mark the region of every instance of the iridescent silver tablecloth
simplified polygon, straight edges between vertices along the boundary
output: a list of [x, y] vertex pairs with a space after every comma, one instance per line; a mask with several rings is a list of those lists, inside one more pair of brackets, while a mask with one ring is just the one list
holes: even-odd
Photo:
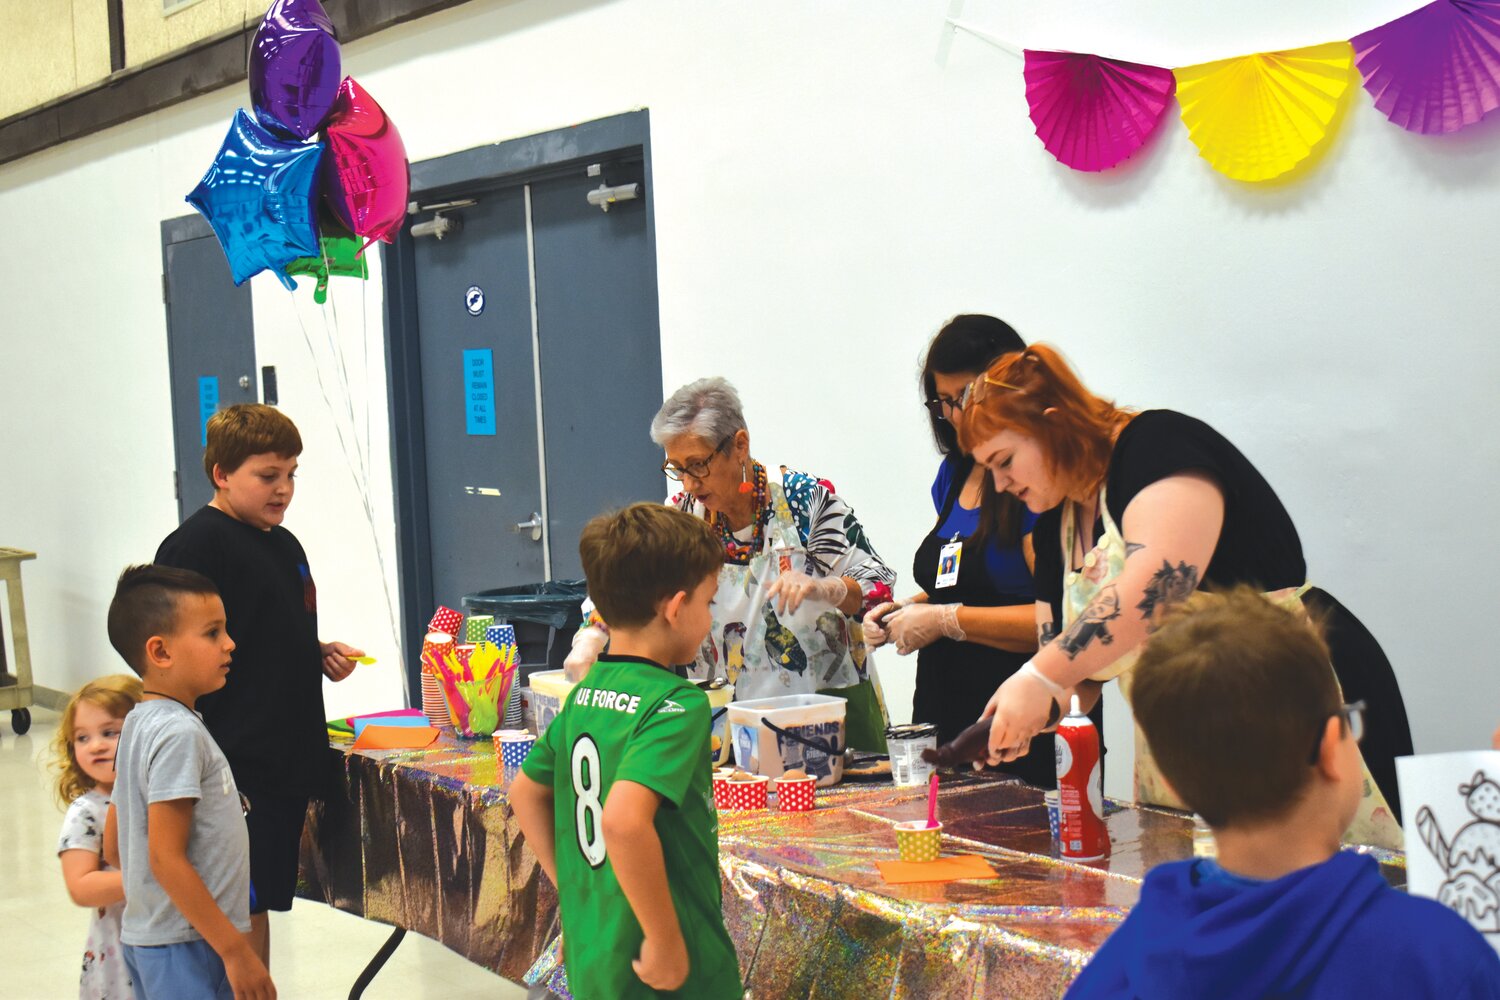
[[[994, 880], [887, 885], [873, 863], [897, 857], [891, 822], [925, 817], [925, 790], [849, 784], [821, 791], [813, 813], [721, 812], [719, 833], [725, 921], [738, 953], [746, 988], [758, 998], [1057, 997], [1133, 905], [1144, 873], [1156, 864], [1191, 856], [1191, 822], [1177, 813], [1113, 806], [1107, 818], [1113, 849], [1105, 861], [1079, 865], [1054, 858], [1041, 791], [1013, 782], [966, 774], [944, 779], [941, 801], [945, 852], [981, 854], [997, 871]], [[338, 793], [311, 809], [303, 843], [301, 896], [423, 934], [511, 980], [519, 982], [540, 954], [533, 976], [564, 992], [556, 948], [547, 948], [556, 930], [556, 894], [524, 843], [504, 792], [511, 776], [498, 767], [491, 741], [465, 741], [446, 734], [426, 751], [337, 752], [342, 759]], [[1371, 849], [1392, 883], [1405, 883], [1402, 856]]]

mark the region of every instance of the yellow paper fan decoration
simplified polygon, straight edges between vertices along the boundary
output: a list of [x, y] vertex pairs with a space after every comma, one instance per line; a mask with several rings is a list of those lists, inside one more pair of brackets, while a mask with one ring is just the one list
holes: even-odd
[[1240, 181], [1263, 181], [1284, 174], [1306, 158], [1326, 136], [1340, 102], [1352, 79], [1353, 48], [1346, 40], [1286, 51], [1256, 54], [1174, 69], [1182, 118], [1201, 156], [1221, 173]]

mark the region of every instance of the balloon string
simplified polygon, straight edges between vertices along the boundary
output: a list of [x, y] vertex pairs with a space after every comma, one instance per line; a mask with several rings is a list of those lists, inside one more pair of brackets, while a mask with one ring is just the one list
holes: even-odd
[[[368, 483], [368, 473], [362, 474], [351, 454], [343, 427], [327, 388], [314, 344], [294, 296], [292, 305], [311, 359], [319, 390], [333, 423], [345, 461], [360, 500], [370, 534], [381, 582], [381, 590], [388, 612], [387, 621], [391, 628], [393, 642], [400, 658], [401, 642], [395, 623], [395, 613], [389, 587], [390, 577], [374, 514]], [[346, 407], [350, 422], [350, 432], [357, 435], [346, 378], [344, 384]], [[410, 692], [406, 690], [406, 679], [403, 672], [402, 679], [403, 690], [410, 703]], [[367, 337], [367, 331], [361, 330], [362, 335]], [[325, 332], [327, 324], [325, 315]]]

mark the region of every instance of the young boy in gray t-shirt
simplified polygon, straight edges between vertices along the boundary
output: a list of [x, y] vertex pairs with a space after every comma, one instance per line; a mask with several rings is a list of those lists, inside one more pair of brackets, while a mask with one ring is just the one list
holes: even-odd
[[120, 937], [138, 1000], [174, 1000], [178, 997], [271, 1000], [276, 996], [268, 971], [250, 944], [248, 836], [240, 796], [227, 761], [193, 707], [199, 697], [223, 686], [234, 644], [226, 632], [223, 606], [211, 581], [193, 571], [140, 565], [122, 573], [107, 617], [111, 643], [144, 681], [144, 701], [127, 716], [116, 752], [116, 781], [106, 827], [106, 858], [115, 855], [122, 871], [126, 901]]

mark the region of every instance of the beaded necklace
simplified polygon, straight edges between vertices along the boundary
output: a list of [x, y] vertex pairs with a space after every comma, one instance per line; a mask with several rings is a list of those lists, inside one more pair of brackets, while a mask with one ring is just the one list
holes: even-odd
[[760, 462], [753, 462], [751, 477], [751, 490], [753, 535], [748, 542], [737, 539], [730, 527], [727, 516], [720, 512], [709, 512], [707, 520], [725, 547], [725, 563], [747, 565], [762, 546], [765, 526], [770, 514], [768, 502], [768, 481], [765, 467]]

